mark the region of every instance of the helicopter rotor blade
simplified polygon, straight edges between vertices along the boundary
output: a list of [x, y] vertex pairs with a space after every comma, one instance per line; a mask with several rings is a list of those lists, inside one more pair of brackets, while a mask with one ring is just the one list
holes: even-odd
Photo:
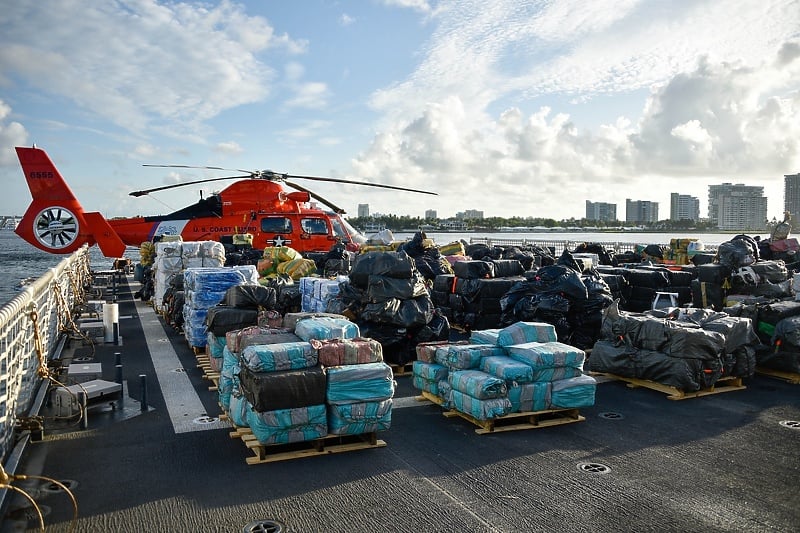
[[224, 180], [250, 178], [252, 176], [235, 176], [212, 178], [187, 182], [178, 183], [144, 190], [136, 191], [129, 193], [130, 196], [139, 197], [145, 195], [147, 195], [152, 192], [160, 191], [169, 189], [197, 184]]
[[351, 184], [367, 186], [419, 193], [433, 195], [438, 195], [438, 193], [429, 191], [382, 184], [377, 184], [351, 180], [332, 178], [309, 176], [304, 176], [284, 174], [283, 177], [293, 179], [304, 179], [316, 181], [320, 181]]
[[172, 164], [143, 164], [142, 166], [146, 167], [167, 168], [176, 168], [199, 169], [216, 170], [234, 172], [246, 173], [252, 176], [257, 174], [257, 171], [237, 169], [232, 169], [214, 166], [196, 166], [192, 165]]
[[303, 192], [307, 192], [311, 197], [317, 200], [325, 205], [329, 207], [338, 214], [344, 214], [347, 212], [345, 210], [337, 206], [324, 198], [313, 192], [301, 186], [289, 181], [284, 181], [285, 184]]

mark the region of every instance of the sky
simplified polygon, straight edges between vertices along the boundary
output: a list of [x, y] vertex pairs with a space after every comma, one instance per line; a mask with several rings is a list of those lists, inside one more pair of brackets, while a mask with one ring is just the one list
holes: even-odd
[[431, 208], [443, 219], [469, 209], [504, 217], [584, 218], [586, 201], [616, 203], [618, 218], [624, 219], [626, 199], [659, 202], [659, 219], [669, 218], [670, 192], [699, 197], [701, 216], [707, 216], [708, 186], [727, 182], [765, 187], [769, 217], [783, 218], [784, 175], [800, 173], [800, 0], [457, 0], [260, 1], [39, 0], [4, 3], [0, 22], [0, 215], [22, 214], [31, 200], [13, 147], [34, 145], [45, 149], [87, 211], [99, 211], [107, 217], [166, 214], [226, 186], [225, 182], [188, 186], [134, 198], [130, 191], [241, 173], [142, 166], [156, 164], [211, 166], [353, 180], [433, 191], [437, 196], [361, 186], [294, 180], [356, 216], [358, 204], [368, 203], [372, 212], [422, 217]]

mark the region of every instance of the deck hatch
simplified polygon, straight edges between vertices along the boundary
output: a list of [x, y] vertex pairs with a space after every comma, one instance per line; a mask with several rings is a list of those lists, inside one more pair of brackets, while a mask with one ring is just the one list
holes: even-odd
[[578, 470], [585, 473], [594, 474], [605, 474], [611, 472], [611, 468], [608, 466], [601, 463], [589, 462], [582, 462], [577, 464]]

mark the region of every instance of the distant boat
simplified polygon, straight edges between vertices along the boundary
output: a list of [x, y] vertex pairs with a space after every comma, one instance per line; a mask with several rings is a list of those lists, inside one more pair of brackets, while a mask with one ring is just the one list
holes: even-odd
[[15, 230], [21, 221], [21, 217], [11, 216], [7, 216], [5, 217], [0, 217], [0, 230]]
[[362, 232], [367, 235], [377, 233], [382, 231], [386, 229], [386, 225], [382, 223], [368, 223], [362, 228]]

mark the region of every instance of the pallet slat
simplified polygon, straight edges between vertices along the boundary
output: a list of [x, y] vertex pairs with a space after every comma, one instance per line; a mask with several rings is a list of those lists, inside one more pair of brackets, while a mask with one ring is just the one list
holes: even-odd
[[800, 373], [796, 373], [780, 371], [767, 368], [760, 367], [756, 367], [756, 372], [760, 374], [784, 380], [792, 384], [800, 384]]
[[579, 414], [578, 409], [562, 409], [530, 412], [513, 413], [490, 420], [478, 420], [468, 414], [455, 410], [444, 411], [443, 415], [448, 418], [459, 417], [479, 426], [474, 432], [481, 435], [501, 432], [536, 429], [585, 421], [585, 417]]
[[663, 384], [649, 380], [620, 376], [608, 373], [601, 373], [601, 375], [615, 380], [626, 382], [629, 388], [646, 388], [667, 394], [667, 398], [671, 400], [681, 400], [746, 389], [746, 385], [743, 385], [742, 378], [729, 376], [725, 377], [719, 379], [714, 386], [696, 391], [684, 391], [675, 387]]

